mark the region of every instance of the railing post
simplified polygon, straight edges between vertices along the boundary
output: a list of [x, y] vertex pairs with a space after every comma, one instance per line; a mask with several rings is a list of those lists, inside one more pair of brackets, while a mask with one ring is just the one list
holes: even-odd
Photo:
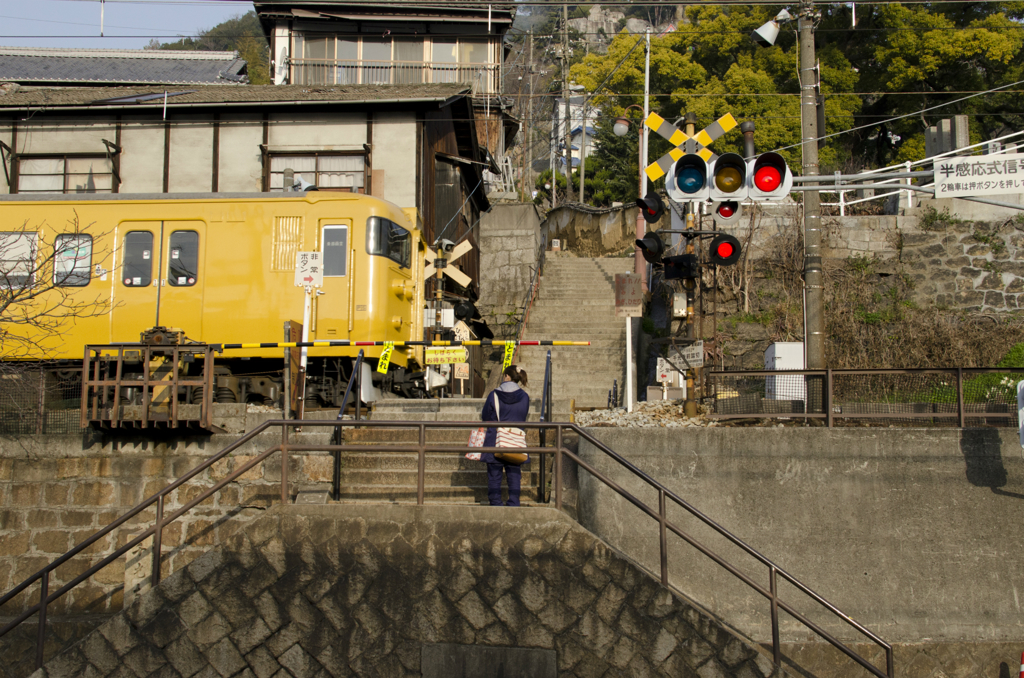
[[965, 428], [964, 397], [963, 367], [958, 367], [956, 377], [956, 385], [958, 420], [958, 427], [962, 429]]
[[48, 592], [49, 570], [45, 570], [41, 577], [39, 619], [37, 633], [36, 662], [36, 669], [43, 668], [44, 658], [43, 653], [44, 647]]
[[777, 582], [776, 569], [774, 565], [769, 565], [771, 604], [772, 643], [773, 651], [773, 661], [776, 666], [781, 666], [782, 661], [780, 644]]
[[281, 476], [281, 500], [283, 504], [288, 504], [288, 446], [288, 424], [282, 425], [282, 442], [281, 457], [282, 461]]
[[663, 586], [668, 586], [667, 539], [667, 520], [666, 495], [664, 489], [659, 488], [659, 534], [660, 556], [661, 582]]
[[426, 445], [425, 434], [426, 428], [424, 422], [419, 422], [418, 426], [419, 430], [418, 464], [417, 483], [417, 505], [424, 505], [425, 485], [425, 453]]
[[152, 548], [152, 568], [150, 587], [155, 587], [160, 583], [160, 567], [162, 543], [163, 512], [165, 495], [160, 494], [157, 499], [156, 514]]
[[562, 425], [558, 423], [556, 431], [556, 443], [554, 477], [556, 509], [562, 510], [562, 464], [563, 460], [562, 453]]
[[829, 428], [833, 427], [833, 409], [832, 405], [833, 401], [833, 376], [831, 368], [826, 368], [826, 375], [825, 405], [826, 409], [826, 426]]

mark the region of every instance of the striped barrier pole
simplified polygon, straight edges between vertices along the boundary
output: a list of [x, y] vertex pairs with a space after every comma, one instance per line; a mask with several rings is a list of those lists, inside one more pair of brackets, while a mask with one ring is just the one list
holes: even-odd
[[281, 342], [218, 344], [209, 344], [215, 352], [237, 349], [281, 348], [307, 348], [392, 346], [397, 348], [411, 346], [442, 347], [475, 346], [505, 346], [509, 345], [528, 346], [590, 346], [590, 341], [528, 340], [519, 341], [503, 340], [485, 340], [447, 341], [370, 341], [326, 340], [302, 342]]

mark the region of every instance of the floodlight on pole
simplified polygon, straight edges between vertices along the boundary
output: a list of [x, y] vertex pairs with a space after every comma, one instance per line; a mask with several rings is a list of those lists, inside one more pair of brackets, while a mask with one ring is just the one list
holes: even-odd
[[792, 20], [794, 18], [784, 9], [778, 13], [774, 19], [766, 23], [752, 32], [751, 37], [758, 45], [765, 47], [769, 47], [774, 45], [780, 32], [781, 25]]

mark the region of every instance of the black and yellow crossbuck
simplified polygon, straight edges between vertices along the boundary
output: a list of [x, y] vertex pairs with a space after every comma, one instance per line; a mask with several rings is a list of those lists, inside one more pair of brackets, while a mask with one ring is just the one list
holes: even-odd
[[655, 113], [651, 113], [645, 121], [646, 126], [664, 138], [675, 147], [646, 168], [646, 173], [650, 180], [654, 181], [664, 176], [675, 162], [687, 154], [697, 154], [708, 164], [718, 156], [707, 148], [716, 139], [737, 126], [737, 122], [731, 114], [726, 114], [692, 137], [688, 135]]

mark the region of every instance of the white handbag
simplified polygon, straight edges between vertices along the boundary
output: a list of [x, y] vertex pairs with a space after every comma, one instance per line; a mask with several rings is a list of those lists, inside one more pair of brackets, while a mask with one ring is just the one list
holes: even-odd
[[[525, 431], [517, 427], [497, 427], [496, 446], [502, 448], [523, 448], [527, 447]], [[527, 453], [507, 452], [495, 452], [494, 456], [496, 460], [506, 463], [520, 465], [528, 461]], [[500, 421], [500, 410], [498, 398], [495, 394], [494, 401], [496, 418]]]

